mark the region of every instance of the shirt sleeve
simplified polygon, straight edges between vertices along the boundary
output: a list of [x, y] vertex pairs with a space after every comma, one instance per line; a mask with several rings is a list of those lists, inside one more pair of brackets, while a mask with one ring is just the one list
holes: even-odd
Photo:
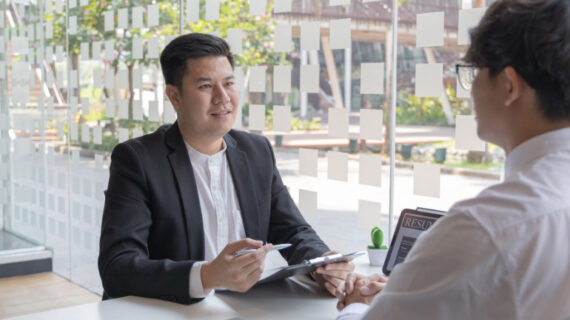
[[362, 315], [367, 311], [368, 307], [368, 305], [361, 303], [354, 303], [345, 307], [339, 314], [337, 318], [337, 320], [353, 320], [362, 319]]
[[[397, 319], [461, 319], [504, 318], [491, 316], [490, 310], [485, 309], [495, 301], [508, 300], [508, 295], [503, 288], [509, 288], [505, 285], [507, 272], [501, 268], [501, 260], [498, 256], [496, 247], [484, 229], [471, 217], [461, 214], [441, 218], [430, 230], [420, 235], [405, 261], [395, 267], [384, 290], [375, 297], [363, 319], [380, 319], [384, 320]], [[465, 318], [468, 313], [471, 318]]]
[[190, 277], [189, 292], [191, 298], [202, 298], [206, 297], [214, 291], [212, 290], [204, 290], [203, 285], [201, 279], [201, 268], [204, 261], [198, 261], [200, 262], [195, 262], [192, 266], [190, 273]]

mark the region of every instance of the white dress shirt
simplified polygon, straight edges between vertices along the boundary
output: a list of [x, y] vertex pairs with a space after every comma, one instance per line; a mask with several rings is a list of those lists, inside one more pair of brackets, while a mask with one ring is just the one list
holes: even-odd
[[549, 132], [532, 138], [519, 145], [508, 155], [505, 166], [505, 181], [484, 190], [475, 198], [457, 203], [450, 210], [448, 215], [442, 218], [429, 230], [421, 235], [407, 257], [406, 261], [395, 267], [384, 290], [374, 298], [369, 309], [365, 304], [350, 304], [340, 314], [338, 319], [439, 319], [570, 319], [570, 127]]
[[[245, 238], [245, 231], [237, 197], [226, 155], [226, 145], [223, 141], [223, 149], [211, 156], [200, 153], [187, 144], [186, 145], [192, 166], [200, 203], [204, 231], [205, 261], [211, 261], [216, 258], [228, 243]], [[195, 262], [192, 267], [190, 273], [190, 297], [197, 298], [208, 296], [210, 290], [204, 291], [200, 273], [203, 262]]]

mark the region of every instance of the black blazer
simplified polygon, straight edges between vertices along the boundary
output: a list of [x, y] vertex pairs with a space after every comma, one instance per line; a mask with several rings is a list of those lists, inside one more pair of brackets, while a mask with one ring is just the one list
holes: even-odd
[[[189, 297], [189, 275], [193, 262], [204, 260], [204, 233], [197, 189], [188, 153], [177, 124], [161, 127], [153, 133], [117, 145], [113, 151], [108, 188], [105, 193], [105, 203], [102, 224], [98, 265], [105, 293], [103, 298], [133, 295], [163, 299], [186, 304], [200, 300]], [[292, 243], [292, 247], [281, 252], [290, 265], [321, 255], [329, 249], [302, 217], [282, 181], [275, 164], [275, 159], [270, 143], [262, 136], [232, 130], [224, 137], [227, 147], [226, 152], [240, 207], [245, 230], [247, 237], [272, 243]]]

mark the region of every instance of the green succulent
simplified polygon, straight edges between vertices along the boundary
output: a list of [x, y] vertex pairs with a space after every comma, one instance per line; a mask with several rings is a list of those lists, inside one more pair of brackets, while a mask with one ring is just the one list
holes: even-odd
[[373, 245], [371, 246], [367, 246], [371, 249], [387, 249], [386, 245], [382, 245], [384, 237], [384, 235], [381, 229], [377, 227], [374, 227], [371, 232], [371, 238]]

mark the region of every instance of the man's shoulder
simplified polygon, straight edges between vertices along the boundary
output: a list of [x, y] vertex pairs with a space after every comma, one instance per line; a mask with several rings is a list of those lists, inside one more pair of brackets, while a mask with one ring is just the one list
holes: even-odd
[[255, 148], [266, 148], [268, 145], [268, 139], [264, 136], [257, 134], [245, 132], [246, 131], [232, 129], [227, 135], [226, 142], [230, 141], [230, 143], [235, 142], [237, 146], [244, 149]]

